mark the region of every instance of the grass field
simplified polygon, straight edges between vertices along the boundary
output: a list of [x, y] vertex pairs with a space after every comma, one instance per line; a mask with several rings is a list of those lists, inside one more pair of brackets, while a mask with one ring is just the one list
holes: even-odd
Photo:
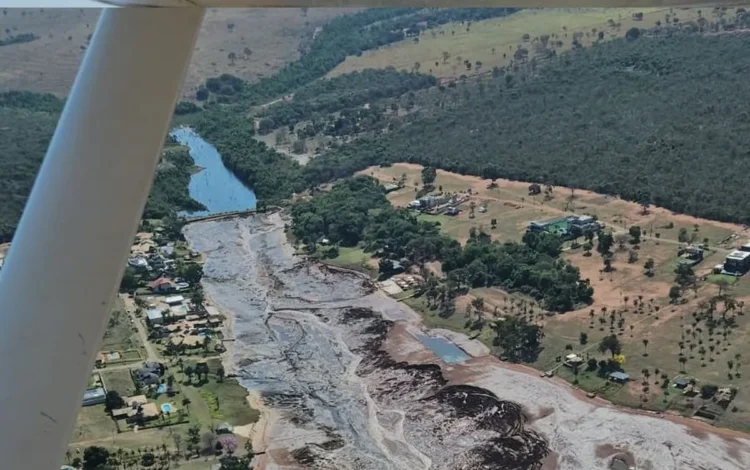
[[107, 390], [116, 390], [122, 397], [134, 395], [135, 391], [135, 385], [131, 377], [130, 372], [128, 369], [105, 370], [100, 373], [101, 375]]
[[122, 356], [120, 362], [124, 362], [130, 360], [136, 361], [145, 356], [145, 349], [139, 337], [136, 328], [130, 323], [130, 318], [125, 311], [123, 300], [120, 296], [117, 296], [103, 340], [100, 350], [103, 352], [116, 351], [121, 352]]
[[377, 261], [372, 261], [370, 255], [365, 253], [361, 248], [353, 247], [339, 247], [339, 256], [335, 258], [323, 260], [328, 264], [354, 270], [368, 274], [372, 276], [377, 275], [378, 269]]
[[[598, 32], [604, 32], [604, 41], [623, 36], [630, 27], [653, 28], [658, 20], [665, 24], [665, 14], [684, 22], [698, 19], [698, 9], [640, 8], [605, 9], [581, 9], [530, 9], [521, 11], [507, 17], [484, 20], [470, 25], [451, 23], [437, 29], [424, 31], [416, 43], [411, 39], [365, 53], [358, 57], [350, 57], [328, 75], [334, 76], [368, 68], [383, 68], [392, 66], [400, 70], [413, 70], [416, 62], [420, 64], [419, 71], [442, 77], [456, 77], [489, 71], [495, 66], [508, 66], [516, 50], [521, 46], [529, 51], [529, 60], [536, 55], [536, 39], [543, 35], [551, 35], [550, 43], [560, 40], [564, 45], [555, 48], [559, 53], [572, 48], [573, 34], [584, 33], [578, 41], [584, 46], [589, 46], [598, 40]], [[637, 12], [644, 13], [642, 21], [633, 20], [632, 15]], [[702, 15], [711, 19], [711, 8], [703, 8]], [[473, 65], [468, 70], [463, 63], [467, 60]], [[444, 52], [449, 55], [444, 61]], [[528, 40], [522, 39], [528, 33]]]
[[[594, 214], [615, 233], [624, 233], [631, 225], [639, 225], [644, 231], [635, 263], [628, 262], [631, 243], [614, 246], [613, 272], [603, 272], [602, 257], [595, 252], [587, 258], [581, 249], [566, 248], [562, 256], [580, 269], [582, 278], [589, 278], [595, 290], [593, 305], [563, 314], [548, 315], [530, 299], [507, 293], [496, 287], [472, 289], [468, 296], [484, 298], [488, 317], [496, 306], [500, 314], [520, 315], [523, 309], [532, 309], [527, 318], [544, 326], [543, 348], [534, 366], [544, 371], [555, 369], [561, 377], [574, 381], [572, 371], [561, 366], [559, 359], [573, 351], [601, 360], [608, 357], [597, 350], [599, 340], [613, 333], [620, 339], [626, 360], [624, 369], [635, 379], [625, 386], [612, 386], [594, 373], [580, 372], [579, 386], [623, 405], [690, 414], [693, 410], [684, 407], [673, 388], [662, 390], [663, 374], [670, 380], [681, 374], [697, 379], [699, 384], [711, 383], [722, 386], [734, 386], [741, 389], [731, 407], [717, 420], [718, 425], [750, 430], [750, 392], [745, 390], [750, 384], [742, 368], [729, 371], [729, 360], [735, 365], [750, 356], [750, 315], [733, 311], [736, 327], [729, 329], [726, 339], [718, 332], [711, 337], [704, 323], [698, 323], [692, 315], [719, 293], [720, 279], [728, 280], [727, 290], [740, 302], [750, 302], [750, 276], [735, 278], [711, 274], [712, 266], [721, 262], [728, 252], [748, 239], [750, 232], [742, 226], [694, 218], [651, 206], [647, 214], [636, 204], [586, 191], [555, 187], [550, 198], [529, 197], [527, 183], [498, 180], [497, 187], [489, 188], [489, 180], [438, 171], [435, 186], [449, 192], [470, 192], [477, 209], [475, 219], [469, 218], [468, 202], [462, 205], [463, 211], [457, 217], [420, 215], [422, 219], [440, 222], [444, 232], [464, 242], [471, 227], [483, 227], [496, 240], [520, 240], [529, 220], [551, 218], [570, 213]], [[699, 242], [708, 239], [709, 249], [701, 263], [694, 268], [697, 276], [706, 280], [697, 284], [697, 289], [684, 289], [681, 303], [671, 304], [667, 293], [674, 282], [674, 270], [678, 263], [678, 235], [682, 227]], [[397, 164], [386, 168], [372, 167], [362, 172], [388, 183], [406, 173], [406, 188], [387, 194], [394, 205], [405, 205], [414, 198], [414, 183], [419, 184], [421, 166]], [[425, 325], [461, 331], [473, 336], [479, 332], [469, 330], [464, 310], [468, 297], [461, 297], [454, 316], [443, 319], [427, 308], [423, 299], [415, 297], [404, 302], [423, 313]], [[648, 257], [654, 259], [656, 266], [654, 277], [646, 277], [643, 265]], [[486, 327], [478, 337], [491, 347], [492, 332]], [[646, 392], [642, 384], [644, 368], [651, 374]], [[579, 344], [582, 331], [587, 335], [586, 345]], [[481, 214], [478, 209], [486, 201], [487, 212]], [[497, 229], [490, 229], [492, 218], [497, 220]], [[687, 360], [683, 366], [679, 361], [681, 351]], [[715, 349], [699, 354], [700, 347]], [[728, 243], [719, 242], [733, 235]]]
[[[316, 29], [332, 18], [356, 10], [315, 8], [307, 10], [289, 8], [285, 9], [207, 9], [185, 82], [184, 92], [191, 97], [199, 84], [209, 77], [229, 73], [250, 80], [273, 74], [287, 63], [298, 58], [301, 44], [310, 40]], [[61, 96], [68, 94], [88, 43], [88, 35], [93, 33], [100, 9], [7, 9], [2, 19], [3, 29], [11, 30], [11, 34], [35, 33], [41, 38], [32, 42], [0, 47], [0, 62], [4, 65], [0, 77], [0, 89], [20, 89], [54, 93]], [[232, 66], [227, 55], [232, 51], [239, 57]], [[252, 49], [249, 57], [243, 52], [246, 47]]]

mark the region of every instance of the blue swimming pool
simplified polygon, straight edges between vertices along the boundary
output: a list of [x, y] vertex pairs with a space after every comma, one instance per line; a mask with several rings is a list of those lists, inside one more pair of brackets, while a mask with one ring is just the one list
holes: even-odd
[[161, 405], [161, 408], [162, 412], [167, 413], [171, 413], [175, 410], [174, 409], [171, 403], [165, 403]]
[[160, 384], [157, 389], [157, 393], [166, 393], [167, 391], [167, 385], [165, 384]]

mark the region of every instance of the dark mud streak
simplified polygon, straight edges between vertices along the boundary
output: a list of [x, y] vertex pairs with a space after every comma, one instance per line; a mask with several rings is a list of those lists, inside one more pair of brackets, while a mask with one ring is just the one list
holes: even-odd
[[[394, 392], [402, 396], [411, 394], [423, 396], [417, 400], [435, 405], [447, 418], [449, 422], [471, 421], [476, 429], [488, 432], [492, 437], [457, 456], [455, 464], [449, 468], [467, 470], [479, 468], [491, 470], [540, 470], [550, 451], [546, 440], [539, 434], [524, 427], [526, 420], [521, 405], [500, 399], [489, 390], [467, 385], [448, 385], [440, 367], [434, 364], [411, 364], [393, 361], [381, 347], [393, 323], [382, 319], [369, 309], [350, 309], [345, 313], [343, 321], [348, 322], [370, 319], [370, 324], [362, 331], [373, 336], [358, 353], [362, 354], [363, 360], [357, 372], [361, 376], [365, 376], [379, 369], [391, 369], [405, 372], [401, 379], [387, 384], [387, 397], [374, 397], [391, 399]], [[458, 438], [458, 435], [448, 435], [447, 438]], [[456, 426], [456, 433], [460, 432], [460, 426]]]

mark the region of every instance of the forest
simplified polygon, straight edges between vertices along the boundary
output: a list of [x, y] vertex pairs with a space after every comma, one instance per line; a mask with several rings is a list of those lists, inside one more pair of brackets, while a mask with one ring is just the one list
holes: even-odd
[[[443, 270], [447, 275], [448, 290], [453, 295], [468, 287], [500, 286], [510, 292], [521, 292], [537, 300], [546, 308], [553, 311], [566, 311], [591, 302], [593, 290], [588, 281], [581, 280], [579, 269], [558, 258], [562, 240], [553, 235], [543, 235], [526, 240], [526, 244], [492, 242], [490, 234], [474, 230], [465, 246], [439, 232], [439, 224], [420, 220], [417, 215], [403, 208], [394, 209], [386, 199], [384, 188], [372, 178], [361, 176], [342, 180], [326, 193], [320, 193], [308, 200], [295, 204], [292, 209], [293, 223], [292, 234], [307, 245], [314, 245], [325, 237], [329, 243], [351, 246], [361, 245], [365, 251], [372, 253], [383, 260], [399, 260], [402, 264], [422, 266], [433, 260], [442, 261]], [[381, 263], [381, 270], [387, 274], [389, 262]]]
[[745, 97], [750, 96], [750, 57], [746, 52], [750, 46], [750, 37], [743, 35], [706, 36], [682, 34], [669, 37], [645, 37], [635, 40], [618, 40], [565, 54], [532, 71], [509, 71], [476, 83], [463, 83], [431, 93], [435, 102], [430, 111], [409, 117], [398, 130], [378, 137], [362, 139], [312, 161], [305, 170], [308, 181], [315, 183], [345, 176], [370, 165], [405, 161], [423, 164], [461, 173], [583, 188], [666, 207], [678, 212], [725, 221], [750, 223], [750, 206], [744, 199], [731, 196], [744, 190], [750, 166], [750, 116]]
[[[0, 94], [0, 146], [2, 150], [0, 164], [0, 243], [9, 242], [12, 238], [41, 163], [63, 107], [64, 101], [50, 94], [12, 91]], [[189, 197], [187, 189], [193, 160], [185, 150], [171, 146], [168, 140], [166, 152], [167, 156], [156, 172], [154, 183], [144, 213], [147, 218], [158, 218], [175, 214], [179, 210], [190, 209], [199, 210], [204, 207]]]
[[12, 238], [55, 127], [63, 102], [54, 96], [23, 92], [0, 93], [0, 146], [2, 153], [0, 160], [0, 232], [0, 243], [8, 242]]
[[298, 90], [291, 101], [284, 101], [271, 105], [260, 114], [259, 133], [265, 134], [278, 127], [296, 124], [301, 121], [342, 110], [367, 104], [374, 100], [400, 96], [408, 92], [437, 85], [436, 77], [430, 75], [397, 71], [392, 69], [369, 69], [328, 79], [318, 80]]

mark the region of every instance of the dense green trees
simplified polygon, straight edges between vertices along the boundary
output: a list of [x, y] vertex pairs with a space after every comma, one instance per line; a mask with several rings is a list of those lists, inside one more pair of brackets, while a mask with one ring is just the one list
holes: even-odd
[[455, 88], [429, 94], [437, 104], [433, 109], [408, 118], [408, 125], [380, 137], [363, 139], [313, 161], [306, 170], [308, 178], [325, 180], [345, 175], [370, 165], [404, 160], [462, 173], [484, 175], [489, 167], [500, 176], [513, 179], [585, 188], [646, 204], [656, 204], [679, 212], [726, 221], [750, 222], [747, 200], [730, 195], [741, 194], [750, 170], [750, 114], [741, 97], [750, 95], [750, 83], [744, 71], [750, 68], [750, 37], [743, 35], [703, 36], [682, 34], [671, 37], [642, 37], [636, 41], [618, 40], [564, 54], [536, 70], [531, 78], [519, 70], [509, 88], [503, 77], [478, 84], [462, 83]]
[[174, 213], [176, 209], [194, 211], [205, 210], [204, 206], [190, 197], [188, 187], [194, 162], [188, 151], [182, 148], [166, 147], [162, 160], [156, 172], [153, 185], [144, 210], [144, 218], [161, 218]]
[[409, 210], [392, 208], [385, 197], [383, 187], [369, 177], [361, 176], [340, 181], [327, 193], [319, 194], [309, 200], [298, 203], [292, 209], [293, 220], [292, 233], [307, 244], [313, 244], [323, 238], [345, 246], [361, 245], [366, 251], [374, 253], [382, 258], [402, 261], [418, 265], [434, 260], [440, 260], [449, 283], [456, 288], [469, 287], [500, 286], [511, 292], [521, 292], [534, 298], [552, 311], [567, 311], [581, 304], [590, 303], [593, 291], [588, 281], [581, 280], [578, 269], [557, 257], [561, 242], [558, 236], [534, 236], [534, 242], [526, 244], [492, 242], [490, 235], [480, 230], [472, 230], [467, 244], [462, 247], [458, 242], [440, 234], [437, 224], [420, 220]]
[[493, 343], [502, 349], [501, 357], [506, 360], [513, 362], [524, 362], [531, 363], [535, 362], [541, 349], [541, 341], [544, 335], [540, 326], [528, 323], [524, 317], [510, 316], [503, 319], [493, 322], [491, 326], [496, 334]]

